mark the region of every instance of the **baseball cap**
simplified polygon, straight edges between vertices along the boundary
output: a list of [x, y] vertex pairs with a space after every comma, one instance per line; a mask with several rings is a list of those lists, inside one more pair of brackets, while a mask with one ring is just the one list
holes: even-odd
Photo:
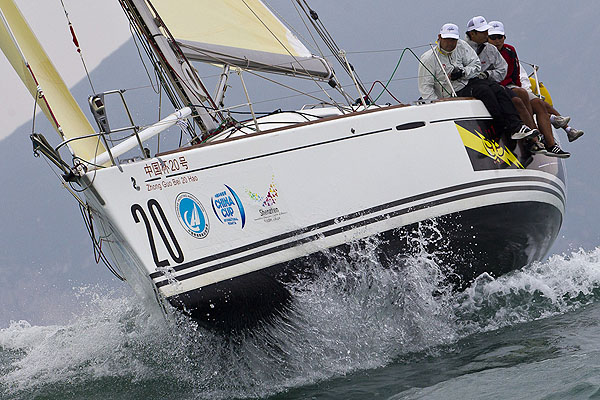
[[452, 23], [446, 23], [441, 27], [440, 32], [440, 36], [443, 38], [459, 39], [459, 31], [458, 26]]
[[467, 32], [474, 30], [481, 32], [486, 31], [491, 28], [490, 27], [487, 22], [485, 18], [482, 16], [476, 16], [469, 20], [467, 26]]
[[504, 26], [502, 22], [498, 21], [492, 21], [489, 23], [490, 27], [490, 28], [488, 32], [489, 35], [505, 35]]

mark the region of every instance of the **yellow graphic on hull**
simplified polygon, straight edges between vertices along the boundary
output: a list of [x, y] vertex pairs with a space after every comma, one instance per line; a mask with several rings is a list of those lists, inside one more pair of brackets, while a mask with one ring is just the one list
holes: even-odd
[[496, 162], [503, 162], [510, 166], [515, 165], [517, 168], [524, 169], [524, 167], [513, 153], [509, 150], [495, 141], [487, 138], [481, 133], [476, 130], [470, 131], [461, 126], [456, 124], [457, 129], [465, 146], [486, 156], [492, 159]]

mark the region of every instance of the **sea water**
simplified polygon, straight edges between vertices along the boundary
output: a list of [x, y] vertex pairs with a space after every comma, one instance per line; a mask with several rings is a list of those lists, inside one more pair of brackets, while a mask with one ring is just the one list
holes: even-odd
[[282, 320], [251, 332], [226, 335], [208, 331], [182, 316], [165, 317], [149, 310], [133, 296], [88, 289], [86, 310], [65, 325], [35, 326], [22, 320], [0, 330], [0, 399], [199, 399], [260, 398], [287, 399], [537, 399], [600, 398], [600, 249], [551, 256], [546, 262], [536, 263], [497, 279], [483, 274], [463, 292], [455, 293], [445, 278], [450, 271], [425, 252], [398, 259], [392, 268], [381, 268], [376, 257], [376, 242], [355, 247], [351, 259], [331, 255], [327, 269], [317, 280], [291, 285], [295, 305]]

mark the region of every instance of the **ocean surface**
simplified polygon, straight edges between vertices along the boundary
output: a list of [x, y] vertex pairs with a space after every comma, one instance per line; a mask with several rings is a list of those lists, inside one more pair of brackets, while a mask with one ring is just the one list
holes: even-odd
[[556, 255], [497, 279], [482, 274], [465, 292], [454, 293], [445, 281], [449, 268], [438, 265], [432, 255], [420, 254], [402, 259], [392, 268], [380, 268], [371, 250], [363, 248], [350, 261], [332, 257], [328, 271], [313, 282], [293, 284], [294, 308], [284, 321], [250, 332], [226, 335], [208, 331], [179, 315], [165, 317], [137, 301], [135, 295], [82, 287], [86, 308], [65, 325], [37, 326], [17, 320], [0, 330], [0, 399], [317, 399], [577, 399], [600, 398], [600, 247], [590, 251], [579, 250], [567, 255]]

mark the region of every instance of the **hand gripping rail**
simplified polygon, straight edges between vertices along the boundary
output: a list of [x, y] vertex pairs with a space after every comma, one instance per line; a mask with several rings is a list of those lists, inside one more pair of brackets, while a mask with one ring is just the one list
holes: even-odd
[[192, 111], [190, 107], [185, 107], [171, 114], [163, 119], [141, 131], [136, 135], [111, 148], [92, 159], [88, 162], [93, 165], [102, 165], [112, 160], [111, 157], [116, 158], [137, 146], [139, 144], [151, 138], [161, 132], [175, 125], [178, 121], [186, 118], [190, 116]]

